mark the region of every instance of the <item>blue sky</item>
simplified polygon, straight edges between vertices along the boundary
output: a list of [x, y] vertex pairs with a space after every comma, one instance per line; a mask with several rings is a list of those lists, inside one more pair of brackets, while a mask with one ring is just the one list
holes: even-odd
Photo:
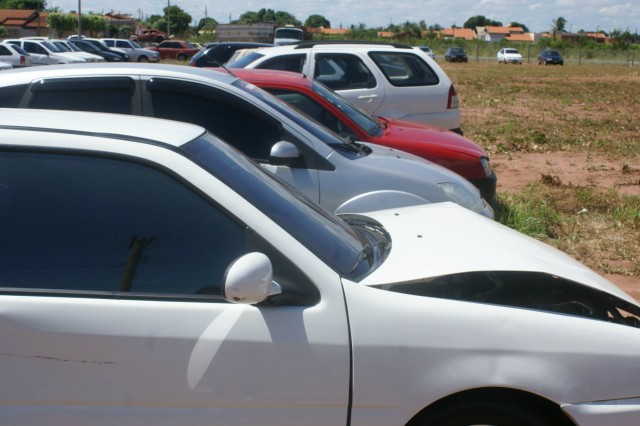
[[[567, 20], [566, 30], [577, 31], [581, 30], [592, 31], [599, 29], [609, 32], [616, 29], [626, 30], [635, 33], [640, 25], [640, 5], [637, 0], [429, 0], [404, 1], [374, 0], [270, 0], [233, 2], [216, 0], [170, 0], [172, 5], [177, 5], [191, 15], [194, 20], [204, 18], [206, 9], [208, 16], [221, 23], [227, 23], [247, 11], [257, 11], [262, 8], [289, 12], [302, 22], [309, 16], [315, 14], [322, 15], [330, 21], [333, 28], [346, 27], [363, 23], [369, 28], [386, 26], [390, 23], [401, 24], [407, 21], [416, 22], [424, 20], [427, 25], [439, 24], [443, 27], [462, 26], [468, 18], [480, 15], [507, 25], [515, 21], [526, 25], [531, 31], [538, 32], [549, 31], [555, 18], [562, 17]], [[110, 0], [81, 0], [82, 13], [114, 11], [143, 17], [153, 14], [161, 14], [167, 0]], [[47, 7], [57, 7], [66, 12], [78, 9], [78, 0], [47, 0]]]

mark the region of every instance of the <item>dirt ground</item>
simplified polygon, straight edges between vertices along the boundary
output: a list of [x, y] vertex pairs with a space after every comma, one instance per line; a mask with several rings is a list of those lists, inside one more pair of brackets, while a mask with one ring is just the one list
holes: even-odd
[[[640, 196], [640, 159], [608, 159], [603, 156], [582, 153], [568, 152], [536, 153], [516, 153], [505, 154], [497, 153], [491, 155], [491, 161], [498, 176], [498, 192], [514, 192], [542, 179], [553, 180], [564, 185], [585, 185], [603, 188], [617, 188], [620, 193], [631, 195]], [[634, 276], [613, 275], [609, 274], [604, 276], [640, 301], [640, 277]]]

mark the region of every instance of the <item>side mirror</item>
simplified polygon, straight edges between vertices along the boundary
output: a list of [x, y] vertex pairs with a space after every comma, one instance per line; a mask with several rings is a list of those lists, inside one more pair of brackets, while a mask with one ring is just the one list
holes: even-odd
[[273, 145], [270, 152], [270, 158], [269, 160], [270, 164], [278, 166], [290, 166], [296, 163], [300, 159], [301, 155], [299, 150], [293, 143], [285, 141], [280, 141]]
[[258, 252], [252, 252], [240, 257], [232, 262], [227, 269], [223, 281], [223, 297], [229, 302], [245, 304], [256, 304], [265, 300], [268, 296], [281, 293], [281, 289], [279, 285], [272, 281], [273, 273], [271, 262], [266, 255]]

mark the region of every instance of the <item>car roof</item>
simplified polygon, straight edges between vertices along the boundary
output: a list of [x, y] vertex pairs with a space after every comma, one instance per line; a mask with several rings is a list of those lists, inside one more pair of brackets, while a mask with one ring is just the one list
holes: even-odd
[[152, 142], [156, 144], [161, 143], [173, 146], [180, 146], [193, 140], [206, 132], [201, 126], [186, 123], [147, 117], [102, 113], [55, 110], [17, 109], [0, 108], [0, 114], [3, 118], [0, 129], [16, 129], [38, 131], [51, 131], [57, 133], [85, 134], [89, 136], [97, 136], [115, 139]]
[[129, 63], [86, 63], [82, 64], [68, 64], [58, 67], [49, 66], [45, 67], [29, 67], [11, 70], [2, 74], [3, 78], [0, 82], [0, 86], [12, 84], [19, 82], [23, 83], [42, 78], [54, 78], [110, 75], [108, 76], [120, 75], [124, 76], [131, 75], [149, 75], [173, 77], [178, 77], [188, 75], [193, 78], [203, 81], [209, 81], [213, 80], [221, 84], [231, 84], [238, 79], [235, 76], [210, 69], [167, 64]]

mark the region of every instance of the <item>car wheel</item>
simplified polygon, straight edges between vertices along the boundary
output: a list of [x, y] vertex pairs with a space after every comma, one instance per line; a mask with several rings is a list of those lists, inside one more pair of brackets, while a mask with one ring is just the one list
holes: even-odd
[[547, 426], [551, 423], [539, 415], [537, 410], [532, 409], [531, 412], [525, 410], [516, 404], [512, 405], [500, 402], [492, 401], [477, 401], [469, 403], [455, 403], [447, 405], [436, 411], [430, 415], [424, 416], [411, 422], [410, 426], [459, 426], [482, 425], [505, 426]]
[[187, 60], [187, 56], [181, 53], [180, 55], [179, 53], [177, 57], [178, 61], [185, 61]]
[[142, 62], [145, 63], [149, 62], [148, 58], [145, 56], [141, 56], [138, 58], [138, 62]]

